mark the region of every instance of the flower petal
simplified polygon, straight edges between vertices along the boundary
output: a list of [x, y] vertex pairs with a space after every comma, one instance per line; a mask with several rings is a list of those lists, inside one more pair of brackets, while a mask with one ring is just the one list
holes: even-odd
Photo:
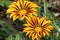
[[5, 12], [11, 14], [11, 12], [17, 12], [17, 10], [13, 8], [11, 8], [9, 9]]
[[19, 20], [22, 21], [23, 20], [25, 16], [20, 16]]
[[24, 24], [23, 26], [29, 27], [33, 26], [30, 24]]
[[46, 22], [46, 17], [42, 17], [41, 19], [40, 17], [40, 23], [38, 24], [42, 25], [45, 20]]
[[39, 40], [38, 34], [36, 34], [35, 37], [37, 40]]
[[23, 5], [23, 0], [19, 0], [20, 6], [22, 9], [23, 7], [24, 3]]
[[33, 26], [34, 25], [31, 19], [29, 17], [27, 20], [27, 23], [31, 24]]
[[37, 4], [31, 3], [31, 6], [29, 7], [40, 7], [36, 5]]
[[14, 21], [20, 16], [15, 15], [13, 17], [13, 21]]
[[32, 40], [36, 39], [35, 38], [34, 34], [35, 36], [35, 33], [33, 33], [32, 36]]
[[47, 26], [46, 29], [53, 30], [54, 29], [53, 26], [49, 25], [51, 26]]
[[34, 29], [30, 27], [26, 27], [23, 32], [25, 32], [33, 30]]
[[45, 24], [50, 24], [51, 22], [51, 20], [47, 20], [49, 21], [45, 21], [42, 25], [43, 26], [45, 26]]
[[44, 37], [46, 35], [44, 31], [43, 34]]
[[29, 37], [31, 37], [34, 31], [30, 31], [32, 32], [29, 34]]
[[26, 37], [30, 32], [29, 30], [26, 34]]
[[11, 8], [15, 8], [17, 11], [19, 8], [19, 7], [16, 2], [14, 2], [8, 7]]
[[12, 13], [11, 15], [10, 13], [10, 18], [11, 18], [17, 13]]

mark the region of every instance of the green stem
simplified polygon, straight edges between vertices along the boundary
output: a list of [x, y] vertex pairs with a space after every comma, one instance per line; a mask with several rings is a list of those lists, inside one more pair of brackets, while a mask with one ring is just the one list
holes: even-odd
[[47, 12], [47, 7], [46, 0], [44, 0], [44, 12], [45, 16], [44, 14], [45, 17]]
[[40, 5], [41, 0], [39, 0], [38, 4], [39, 3]]
[[40, 17], [40, 4], [41, 0], [38, 0], [39, 9], [38, 10], [39, 14], [38, 12], [38, 17]]

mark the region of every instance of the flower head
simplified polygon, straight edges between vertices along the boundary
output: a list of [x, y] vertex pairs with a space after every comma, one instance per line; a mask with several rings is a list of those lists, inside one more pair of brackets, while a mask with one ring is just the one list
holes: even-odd
[[14, 2], [10, 5], [8, 11], [7, 9], [7, 13], [11, 14], [10, 15], [10, 18], [13, 18], [13, 22], [14, 21], [18, 18], [21, 20], [25, 19], [23, 18], [27, 18], [31, 16], [33, 15], [31, 14], [35, 14], [36, 16], [36, 11], [38, 11], [34, 8], [39, 7], [37, 5], [29, 1], [18, 0], [17, 2]]
[[42, 36], [49, 35], [49, 32], [54, 29], [53, 28], [51, 25], [49, 25], [51, 22], [51, 20], [47, 20], [46, 22], [46, 17], [43, 17], [39, 19], [38, 17], [32, 17], [34, 18], [27, 19], [27, 23], [23, 25], [26, 26], [23, 31], [24, 32], [26, 32], [26, 36], [29, 35], [29, 37], [32, 37], [32, 40], [36, 39], [39, 40]]

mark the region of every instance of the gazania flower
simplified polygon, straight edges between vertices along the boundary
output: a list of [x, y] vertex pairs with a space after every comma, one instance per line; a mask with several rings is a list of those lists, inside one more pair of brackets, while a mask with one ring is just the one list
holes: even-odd
[[14, 22], [17, 18], [20, 18], [20, 20], [24, 20], [22, 19], [27, 18], [31, 16], [33, 15], [31, 14], [35, 14], [36, 16], [36, 11], [38, 11], [34, 8], [39, 7], [37, 5], [29, 1], [18, 0], [17, 2], [14, 2], [10, 5], [8, 10], [6, 10], [8, 11], [6, 12], [10, 14], [10, 18], [14, 18], [13, 19]]
[[23, 25], [26, 26], [23, 31], [24, 32], [26, 32], [26, 36], [29, 35], [29, 37], [32, 37], [32, 40], [36, 39], [39, 40], [42, 36], [49, 35], [49, 32], [54, 29], [53, 28], [51, 25], [49, 25], [51, 22], [51, 20], [47, 20], [46, 22], [46, 17], [43, 17], [39, 19], [38, 17], [32, 17], [34, 18], [27, 19], [27, 23]]

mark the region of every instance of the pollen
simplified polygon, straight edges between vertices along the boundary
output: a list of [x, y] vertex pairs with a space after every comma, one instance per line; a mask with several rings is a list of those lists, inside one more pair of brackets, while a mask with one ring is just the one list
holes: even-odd
[[25, 10], [21, 10], [18, 12], [22, 15], [24, 15], [28, 12]]
[[35, 32], [39, 32], [43, 30], [42, 29], [41, 27], [36, 27], [35, 30]]

